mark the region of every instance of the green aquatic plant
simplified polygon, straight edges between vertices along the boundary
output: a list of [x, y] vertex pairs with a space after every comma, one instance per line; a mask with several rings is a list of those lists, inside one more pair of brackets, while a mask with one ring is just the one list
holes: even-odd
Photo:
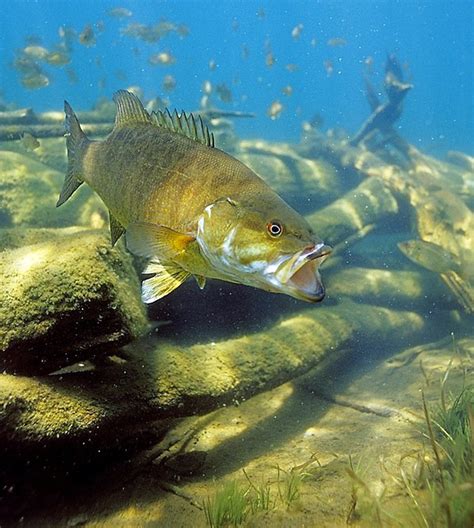
[[295, 466], [288, 470], [284, 470], [278, 465], [276, 466], [277, 474], [278, 495], [282, 503], [289, 509], [292, 503], [300, 497], [300, 489], [303, 482], [306, 479], [311, 475], [306, 469], [309, 465], [313, 463], [313, 459], [309, 459], [311, 460], [299, 466]]
[[309, 469], [311, 465], [318, 461], [313, 454], [309, 460], [299, 466], [295, 466], [288, 470], [282, 469], [279, 465], [275, 466], [277, 473], [276, 483], [278, 491], [276, 496], [273, 492], [269, 479], [263, 478], [261, 484], [255, 484], [244, 469], [242, 470], [249, 486], [240, 485], [235, 481], [228, 482], [211, 497], [209, 496], [201, 503], [209, 528], [219, 528], [227, 526], [239, 526], [251, 515], [276, 508], [278, 504], [282, 504], [288, 509], [292, 503], [298, 499], [302, 482], [310, 475]]
[[351, 503], [349, 511], [346, 518], [346, 524], [351, 524], [359, 519], [365, 514], [375, 518], [377, 526], [383, 527], [383, 516], [384, 512], [381, 505], [386, 491], [385, 487], [374, 489], [367, 483], [366, 474], [369, 468], [368, 464], [363, 462], [363, 458], [361, 456], [355, 466], [351, 455], [349, 455], [349, 467], [345, 468], [352, 482], [351, 499]]
[[270, 484], [264, 481], [258, 485], [254, 484], [249, 477], [244, 468], [243, 472], [250, 486], [247, 496], [249, 499], [250, 508], [253, 515], [254, 514], [260, 511], [267, 511], [275, 507], [276, 503], [272, 496]]
[[403, 484], [413, 504], [413, 518], [416, 525], [426, 528], [463, 528], [472, 524], [474, 517], [474, 505], [472, 498], [474, 486], [472, 458], [473, 453], [472, 434], [474, 395], [474, 386], [466, 386], [455, 396], [446, 393], [446, 382], [449, 372], [449, 366], [441, 381], [440, 403], [431, 411], [422, 392], [422, 400], [428, 440], [433, 454], [434, 462], [427, 468], [423, 486], [428, 492], [428, 501], [422, 502], [422, 495], [417, 493], [413, 482], [402, 468], [399, 469]]
[[427, 407], [426, 402], [423, 395], [423, 403], [430, 441], [435, 457], [437, 472], [437, 480], [432, 486], [433, 526], [437, 526], [438, 512], [444, 512], [447, 526], [455, 528], [466, 526], [474, 516], [474, 508], [472, 497], [474, 485], [472, 457], [473, 453], [472, 431], [474, 400], [474, 386], [464, 387], [458, 395], [454, 396], [445, 394], [445, 383], [442, 383], [440, 404], [431, 415]]
[[218, 490], [213, 497], [207, 497], [204, 501], [202, 505], [208, 525], [212, 528], [220, 528], [226, 526], [239, 526], [245, 519], [249, 511], [248, 492], [248, 488], [244, 488], [235, 481], [231, 481], [226, 483], [222, 489]]

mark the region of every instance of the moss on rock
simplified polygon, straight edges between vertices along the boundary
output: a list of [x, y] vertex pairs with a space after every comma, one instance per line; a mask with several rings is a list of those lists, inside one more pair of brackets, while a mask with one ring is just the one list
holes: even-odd
[[153, 419], [202, 413], [224, 404], [230, 404], [273, 387], [307, 371], [326, 359], [334, 361], [357, 338], [358, 349], [363, 347], [359, 339], [404, 340], [426, 329], [427, 320], [413, 312], [396, 311], [345, 300], [340, 305], [307, 311], [279, 322], [258, 333], [214, 343], [203, 343], [187, 346], [164, 340], [154, 341], [149, 339], [124, 347], [129, 360], [102, 366], [91, 373], [31, 378], [6, 375], [0, 377], [0, 428], [4, 433], [4, 439], [18, 448], [27, 445], [42, 445], [46, 442], [67, 442], [69, 446], [94, 438], [96, 443], [105, 446], [118, 437], [125, 442], [138, 425]]
[[132, 263], [132, 258], [119, 246], [111, 248], [108, 232], [104, 231], [82, 231], [0, 254], [0, 274], [2, 278], [2, 287], [0, 291], [0, 363], [4, 368], [37, 371], [63, 365], [78, 357], [83, 358], [99, 347], [123, 344], [140, 335], [147, 326], [145, 310], [140, 298], [140, 284]]

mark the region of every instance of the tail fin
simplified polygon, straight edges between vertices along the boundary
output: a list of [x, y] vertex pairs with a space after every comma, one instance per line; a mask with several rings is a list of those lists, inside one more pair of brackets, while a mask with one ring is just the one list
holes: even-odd
[[89, 141], [82, 130], [78, 120], [69, 103], [65, 100], [64, 105], [64, 110], [66, 115], [65, 124], [67, 143], [68, 165], [67, 171], [64, 182], [56, 207], [58, 207], [68, 200], [74, 192], [83, 182], [80, 173], [80, 162], [83, 152]]

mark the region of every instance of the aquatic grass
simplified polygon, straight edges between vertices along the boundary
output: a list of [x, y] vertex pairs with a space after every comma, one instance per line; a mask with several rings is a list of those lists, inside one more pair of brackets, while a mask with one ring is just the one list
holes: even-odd
[[254, 484], [249, 477], [244, 468], [243, 472], [249, 484], [250, 488], [248, 496], [250, 503], [250, 507], [252, 514], [254, 514], [260, 511], [267, 511], [275, 507], [276, 504], [274, 499], [272, 499], [271, 488], [269, 482], [263, 482], [258, 485]]
[[361, 456], [355, 466], [351, 455], [349, 455], [349, 467], [345, 468], [346, 472], [352, 480], [351, 503], [349, 511], [346, 517], [346, 524], [351, 524], [359, 520], [363, 514], [367, 514], [375, 520], [377, 526], [381, 527], [385, 526], [382, 518], [387, 517], [396, 523], [396, 519], [382, 508], [382, 503], [386, 493], [386, 487], [382, 479], [381, 484], [383, 486], [372, 489], [367, 482], [365, 476], [369, 468], [368, 463], [363, 463], [363, 459]]
[[248, 489], [238, 485], [237, 481], [232, 481], [226, 483], [222, 489], [218, 490], [213, 497], [207, 497], [203, 502], [202, 506], [208, 525], [212, 528], [220, 528], [226, 526], [238, 526], [242, 524], [248, 514], [249, 506], [247, 497]]
[[442, 378], [439, 404], [433, 410], [429, 409], [424, 393], [422, 391], [422, 401], [426, 427], [425, 436], [428, 438], [433, 455], [434, 461], [430, 468], [424, 482], [429, 495], [428, 505], [422, 505], [409, 478], [400, 466], [400, 473], [404, 486], [412, 502], [414, 517], [417, 523], [425, 528], [462, 528], [469, 525], [474, 517], [474, 505], [472, 499], [472, 494], [474, 487], [472, 457], [473, 453], [472, 440], [472, 433], [474, 394], [474, 386], [464, 387], [456, 397], [446, 393], [446, 382], [448, 378], [450, 365]]
[[288, 509], [300, 496], [301, 485], [306, 478], [312, 474], [307, 470], [315, 461], [319, 464], [314, 455], [306, 462], [287, 470], [282, 469], [279, 465], [274, 466], [277, 472], [276, 482], [278, 491], [276, 495], [272, 491], [272, 487], [268, 479], [263, 478], [261, 484], [255, 484], [244, 469], [242, 470], [247, 481], [247, 486], [240, 485], [235, 481], [228, 482], [211, 497], [209, 496], [202, 502], [202, 506], [208, 526], [212, 528], [219, 528], [229, 526], [238, 526], [253, 515], [276, 508], [278, 504], [282, 504]]

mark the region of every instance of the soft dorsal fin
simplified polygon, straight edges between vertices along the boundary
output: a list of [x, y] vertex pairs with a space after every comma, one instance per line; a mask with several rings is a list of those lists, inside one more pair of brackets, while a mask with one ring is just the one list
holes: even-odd
[[115, 127], [133, 123], [151, 123], [152, 121], [150, 116], [147, 112], [138, 98], [133, 94], [125, 90], [119, 90], [114, 94], [113, 99], [116, 104], [116, 111]]
[[214, 137], [213, 133], [209, 132], [208, 128], [203, 122], [202, 118], [198, 115], [196, 119], [192, 113], [186, 114], [183, 110], [179, 115], [176, 108], [172, 114], [167, 108], [163, 111], [152, 112], [151, 117], [153, 123], [157, 125], [189, 138], [200, 143], [212, 148], [215, 146]]

